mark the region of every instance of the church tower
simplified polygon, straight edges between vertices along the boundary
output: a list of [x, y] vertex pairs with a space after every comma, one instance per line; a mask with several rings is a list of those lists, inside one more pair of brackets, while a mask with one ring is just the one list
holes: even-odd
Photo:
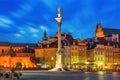
[[100, 37], [104, 37], [104, 35], [105, 37], [104, 32], [102, 28], [101, 24], [97, 24], [96, 32], [96, 36], [95, 34], [96, 38]]
[[46, 31], [44, 31], [44, 35], [42, 39], [42, 43], [45, 44], [47, 44], [48, 40]]

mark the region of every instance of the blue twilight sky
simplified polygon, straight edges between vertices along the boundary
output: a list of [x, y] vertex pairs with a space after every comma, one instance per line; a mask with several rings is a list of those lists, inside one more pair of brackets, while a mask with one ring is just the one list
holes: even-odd
[[120, 28], [120, 0], [0, 0], [0, 41], [19, 42], [35, 43], [42, 40], [44, 30], [46, 30], [48, 36], [54, 36], [57, 31], [57, 24], [54, 18], [57, 17], [57, 9], [59, 6], [62, 7], [62, 15], [64, 19], [63, 21], [62, 28], [62, 32], [69, 33], [67, 32], [71, 32], [74, 38], [79, 38], [83, 39], [92, 37], [95, 35], [95, 31], [97, 23], [101, 23], [103, 27], [110, 28]]

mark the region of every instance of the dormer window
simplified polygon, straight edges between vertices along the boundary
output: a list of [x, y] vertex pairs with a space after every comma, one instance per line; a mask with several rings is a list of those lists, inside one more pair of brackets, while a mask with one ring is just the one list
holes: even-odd
[[108, 41], [107, 45], [109, 46], [110, 44]]
[[75, 45], [75, 42], [73, 42], [73, 45]]

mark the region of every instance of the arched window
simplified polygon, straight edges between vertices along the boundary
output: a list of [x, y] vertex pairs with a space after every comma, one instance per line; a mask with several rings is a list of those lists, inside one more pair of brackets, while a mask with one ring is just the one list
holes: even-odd
[[3, 48], [1, 52], [4, 53], [4, 49]]

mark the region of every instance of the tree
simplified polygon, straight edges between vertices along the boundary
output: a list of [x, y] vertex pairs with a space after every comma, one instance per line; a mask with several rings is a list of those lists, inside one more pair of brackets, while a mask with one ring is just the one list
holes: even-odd
[[16, 68], [15, 69], [17, 70], [21, 70], [22, 69], [22, 65], [21, 62], [17, 62], [16, 64]]

